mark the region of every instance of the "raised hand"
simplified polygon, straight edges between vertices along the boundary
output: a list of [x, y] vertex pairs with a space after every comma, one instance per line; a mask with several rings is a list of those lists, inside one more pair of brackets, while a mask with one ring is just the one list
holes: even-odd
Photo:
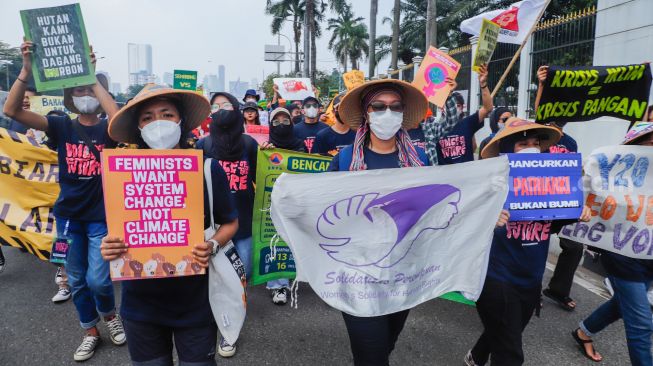
[[546, 81], [547, 75], [548, 70], [549, 66], [545, 65], [541, 66], [540, 66], [537, 71], [537, 77], [540, 84], [542, 84]]
[[32, 56], [34, 44], [30, 41], [27, 41], [24, 37], [24, 42], [22, 43], [20, 47], [23, 60], [23, 70], [27, 72], [27, 73], [31, 75], [32, 69]]

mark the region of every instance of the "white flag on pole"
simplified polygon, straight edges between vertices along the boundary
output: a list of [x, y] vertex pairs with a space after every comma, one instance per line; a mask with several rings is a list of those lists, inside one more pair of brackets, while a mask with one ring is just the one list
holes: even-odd
[[463, 32], [478, 36], [481, 30], [483, 19], [488, 19], [501, 26], [498, 42], [505, 43], [521, 44], [529, 34], [534, 24], [539, 21], [542, 12], [551, 0], [524, 0], [513, 4], [507, 9], [502, 9], [486, 12], [461, 22], [460, 29]]

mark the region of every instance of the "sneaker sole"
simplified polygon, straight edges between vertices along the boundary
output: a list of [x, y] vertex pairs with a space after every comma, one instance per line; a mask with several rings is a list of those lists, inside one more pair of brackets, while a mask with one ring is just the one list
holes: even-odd
[[218, 348], [218, 353], [221, 357], [226, 358], [230, 358], [234, 356], [236, 352], [236, 350], [230, 351], [228, 352], [222, 351], [219, 349]]
[[114, 345], [118, 346], [122, 346], [122, 345], [126, 344], [126, 338], [121, 342], [114, 340], [114, 338], [110, 337], [110, 339]]
[[75, 355], [74, 356], [74, 360], [77, 362], [82, 362], [88, 360], [94, 356], [94, 353], [95, 351], [92, 352], [86, 355], [81, 356]]
[[56, 304], [60, 304], [65, 302], [71, 299], [70, 298], [70, 297], [65, 299], [59, 300], [54, 300], [53, 298], [52, 302]]

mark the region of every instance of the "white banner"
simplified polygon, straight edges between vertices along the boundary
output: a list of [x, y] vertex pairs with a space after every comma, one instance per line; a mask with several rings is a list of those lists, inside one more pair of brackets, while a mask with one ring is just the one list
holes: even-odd
[[315, 97], [312, 84], [310, 78], [274, 78], [273, 83], [278, 87], [278, 91], [281, 97], [287, 100], [303, 100], [310, 96]]
[[584, 181], [586, 196], [586, 205], [593, 209], [591, 222], [570, 224], [561, 230], [559, 236], [629, 257], [645, 259], [653, 259], [652, 233], [653, 225], [653, 167], [649, 166], [653, 158], [653, 148], [646, 146], [624, 146], [604, 147], [594, 150], [586, 162], [584, 168], [585, 172]]
[[461, 164], [444, 166], [312, 174], [282, 174], [276, 182], [272, 194], [271, 216], [278, 233], [292, 249], [297, 269], [297, 280], [309, 283], [318, 295], [332, 307], [356, 316], [378, 316], [407, 309], [451, 291], [461, 291], [470, 299], [478, 299], [485, 279], [493, 231], [507, 195], [508, 162], [505, 157]]
[[548, 4], [550, 0], [524, 0], [511, 5], [509, 9], [502, 9], [486, 12], [465, 20], [460, 25], [460, 30], [466, 33], [479, 36], [484, 18], [489, 20], [501, 26], [499, 33], [498, 42], [505, 43], [521, 44], [529, 33], [535, 23], [539, 21], [539, 17], [541, 12]]

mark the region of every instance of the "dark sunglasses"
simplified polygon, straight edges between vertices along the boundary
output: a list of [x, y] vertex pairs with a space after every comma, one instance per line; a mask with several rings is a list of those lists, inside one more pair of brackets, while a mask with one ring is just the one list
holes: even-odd
[[290, 125], [291, 123], [292, 122], [288, 119], [276, 119], [272, 121], [272, 126], [276, 127], [283, 124], [284, 125]]
[[314, 103], [308, 103], [303, 106], [305, 108], [312, 108], [310, 107], [318, 108], [318, 104]]
[[386, 110], [389, 108], [391, 111], [396, 112], [402, 112], [404, 111], [404, 107], [403, 103], [399, 102], [396, 102], [389, 105], [379, 101], [380, 102], [373, 102], [369, 104], [369, 108], [370, 108], [375, 112], [381, 112]]

